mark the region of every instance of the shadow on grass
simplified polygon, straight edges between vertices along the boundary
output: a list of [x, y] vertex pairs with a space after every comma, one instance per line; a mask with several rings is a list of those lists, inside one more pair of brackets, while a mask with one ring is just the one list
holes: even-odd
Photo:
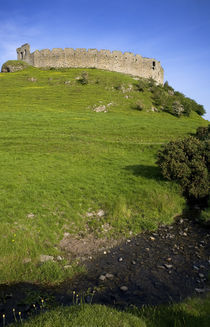
[[[6, 323], [15, 322], [13, 307], [18, 318], [18, 312], [21, 312], [21, 317], [25, 319], [32, 314], [61, 305], [71, 305], [83, 301], [91, 303], [110, 305], [122, 310], [135, 306], [139, 308], [146, 305], [153, 305], [174, 303], [179, 302], [188, 297], [205, 291], [209, 267], [208, 258], [210, 251], [208, 239], [208, 230], [187, 219], [180, 217], [170, 226], [160, 226], [156, 233], [148, 232], [137, 235], [131, 239], [122, 241], [119, 245], [107, 250], [105, 254], [102, 250], [95, 258], [84, 261], [86, 268], [86, 273], [65, 281], [58, 286], [50, 286], [27, 283], [20, 283], [12, 285], [0, 285], [0, 313], [6, 315]], [[0, 326], [4, 326], [1, 319]], [[78, 296], [74, 295], [74, 290]]]
[[151, 179], [160, 180], [164, 180], [161, 174], [161, 173], [160, 169], [156, 166], [140, 165], [132, 165], [130, 166], [126, 166], [124, 169], [131, 172], [132, 173], [136, 176], [140, 176]]

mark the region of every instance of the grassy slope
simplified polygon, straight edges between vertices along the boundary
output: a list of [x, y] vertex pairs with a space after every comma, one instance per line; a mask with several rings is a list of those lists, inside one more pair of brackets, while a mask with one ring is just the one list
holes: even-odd
[[[80, 85], [75, 79], [84, 70], [72, 69], [60, 71], [43, 71], [30, 67], [23, 71], [9, 74], [0, 74], [0, 92], [1, 96], [0, 111], [0, 185], [1, 219], [0, 232], [2, 236], [0, 240], [0, 283], [19, 281], [47, 282], [56, 283], [74, 274], [79, 268], [73, 268], [67, 271], [63, 268], [65, 261], [38, 266], [39, 254], [60, 255], [57, 245], [65, 232], [85, 232], [87, 226], [99, 234], [103, 234], [102, 226], [105, 222], [110, 224], [111, 228], [109, 235], [117, 235], [140, 232], [141, 230], [155, 228], [160, 223], [170, 223], [175, 215], [181, 212], [184, 205], [184, 200], [178, 186], [163, 180], [155, 163], [156, 153], [162, 143], [194, 132], [198, 126], [206, 125], [205, 121], [194, 113], [188, 118], [177, 118], [165, 113], [156, 113], [132, 109], [140, 98], [148, 109], [151, 105], [151, 95], [148, 91], [141, 93], [134, 90], [126, 93], [116, 90], [114, 86], [136, 84], [132, 77], [117, 73], [88, 69], [89, 85]], [[104, 208], [106, 216], [100, 220], [95, 219], [87, 221], [86, 212]], [[95, 104], [106, 104], [113, 103], [108, 113], [94, 113], [91, 108]], [[23, 264], [24, 258], [31, 258], [31, 263]], [[30, 77], [37, 78], [36, 82], [29, 81]], [[71, 84], [64, 84], [68, 80]]]
[[204, 299], [200, 298], [189, 299], [182, 303], [168, 306], [150, 307], [145, 307], [140, 310], [136, 308], [131, 309], [127, 312], [120, 312], [115, 309], [110, 308], [100, 305], [87, 305], [80, 307], [78, 306], [62, 308], [60, 307], [30, 319], [30, 320], [23, 323], [23, 326], [28, 327], [68, 327], [97, 327], [175, 327], [208, 327], [210, 322], [209, 313], [210, 298], [209, 296]]

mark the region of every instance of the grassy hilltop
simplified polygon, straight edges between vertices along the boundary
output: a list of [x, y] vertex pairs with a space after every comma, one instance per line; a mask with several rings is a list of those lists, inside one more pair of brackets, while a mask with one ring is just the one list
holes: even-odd
[[[186, 204], [180, 188], [177, 184], [163, 180], [156, 164], [156, 154], [163, 143], [195, 133], [198, 126], [206, 126], [207, 122], [199, 115], [203, 113], [203, 108], [167, 86], [155, 86], [152, 81], [139, 80], [127, 75], [94, 69], [80, 69], [44, 70], [25, 66], [22, 71], [0, 74], [0, 142], [0, 201], [1, 205], [0, 218], [0, 284], [27, 281], [38, 283], [56, 284], [85, 269], [73, 262], [70, 269], [63, 269], [68, 263], [59, 246], [60, 241], [66, 233], [82, 236], [92, 233], [97, 237], [115, 239], [157, 228], [159, 224], [171, 223], [176, 215], [181, 213]], [[115, 313], [114, 326], [122, 326], [121, 321], [125, 318], [125, 326], [146, 326], [142, 319], [130, 314], [124, 317]], [[94, 310], [100, 314], [101, 310], [106, 314], [101, 307], [84, 309], [84, 317], [75, 318], [75, 324], [85, 324], [86, 316], [92, 316]], [[40, 255], [62, 256], [65, 260], [51, 261], [40, 265]], [[36, 321], [34, 326], [51, 326], [49, 317], [49, 324]], [[61, 317], [65, 320], [69, 313], [64, 310]], [[96, 323], [106, 326], [104, 318]], [[60, 316], [55, 312], [55, 321]], [[113, 319], [109, 311], [109, 322]], [[64, 321], [62, 326], [70, 326]], [[88, 327], [96, 322], [90, 321]]]

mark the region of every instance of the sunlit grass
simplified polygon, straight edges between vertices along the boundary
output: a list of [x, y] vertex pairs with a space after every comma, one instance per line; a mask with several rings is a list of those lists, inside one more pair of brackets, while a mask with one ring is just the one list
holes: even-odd
[[[185, 203], [179, 187], [175, 184], [163, 180], [155, 163], [157, 152], [161, 145], [171, 139], [188, 135], [196, 130], [198, 126], [207, 124], [204, 120], [194, 113], [188, 118], [177, 118], [165, 113], [156, 113], [131, 109], [140, 97], [148, 108], [152, 104], [150, 92], [140, 93], [135, 90], [135, 81], [129, 76], [117, 73], [88, 69], [89, 81], [88, 85], [81, 85], [74, 79], [81, 74], [82, 69], [71, 69], [59, 71], [42, 71], [32, 67], [20, 72], [0, 75], [0, 93], [1, 97], [0, 110], [0, 199], [1, 207], [0, 216], [1, 220], [0, 231], [0, 283], [25, 280], [56, 283], [81, 270], [83, 268], [72, 268], [71, 272], [63, 269], [65, 262], [46, 263], [40, 267], [39, 260], [40, 253], [55, 256], [60, 255], [59, 242], [65, 232], [73, 233], [86, 232], [86, 211], [105, 210], [105, 216], [92, 225], [99, 236], [101, 225], [107, 222], [111, 226], [109, 237], [120, 237], [131, 232], [138, 233], [145, 229], [154, 229], [161, 223], [170, 223], [175, 215], [181, 213]], [[112, 104], [106, 113], [96, 113], [91, 109], [94, 104]], [[133, 84], [133, 89], [127, 95], [120, 91], [116, 90], [115, 86], [120, 84], [127, 85]], [[37, 82], [30, 82], [31, 77], [37, 78]], [[25, 264], [25, 259], [31, 259], [29, 263]], [[64, 81], [71, 81], [66, 85]]]

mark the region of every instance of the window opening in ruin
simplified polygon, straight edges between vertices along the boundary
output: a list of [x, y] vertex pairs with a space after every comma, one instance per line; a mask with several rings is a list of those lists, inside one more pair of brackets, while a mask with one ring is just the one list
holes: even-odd
[[153, 67], [152, 67], [154, 71], [155, 67], [156, 63], [157, 62], [153, 61]]
[[20, 52], [21, 58], [22, 60], [23, 58], [23, 52]]
[[24, 53], [25, 57], [27, 53], [26, 49], [25, 48]]

